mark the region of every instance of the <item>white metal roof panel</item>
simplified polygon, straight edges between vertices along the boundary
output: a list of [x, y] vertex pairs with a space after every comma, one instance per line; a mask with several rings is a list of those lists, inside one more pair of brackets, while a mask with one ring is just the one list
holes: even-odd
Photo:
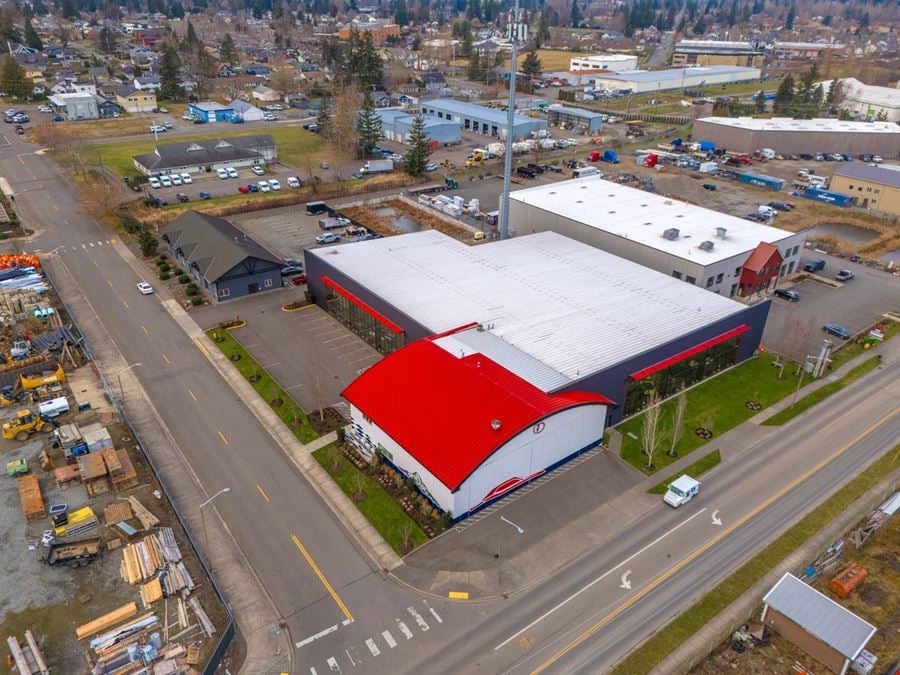
[[[777, 243], [796, 234], [785, 230], [721, 213], [664, 196], [611, 182], [597, 175], [514, 191], [509, 197], [513, 200], [534, 206], [549, 212], [701, 265], [708, 265], [740, 255], [748, 255], [760, 242]], [[670, 240], [663, 237], [663, 232], [672, 228], [679, 229], [679, 239]], [[704, 241], [713, 242], [713, 249], [709, 252], [698, 247]], [[725, 239], [718, 238], [716, 228], [726, 228]]]
[[761, 71], [757, 68], [738, 66], [698, 66], [700, 67], [677, 68], [651, 71], [641, 70], [627, 71], [616, 73], [604, 74], [601, 79], [608, 80], [618, 80], [624, 82], [649, 82], [683, 80], [681, 79], [726, 74], [744, 75], [748, 79], [756, 79], [760, 77]]
[[856, 658], [874, 634], [876, 628], [839, 604], [787, 572], [766, 595], [762, 601], [852, 661]]
[[539, 233], [471, 247], [433, 230], [312, 250], [307, 253], [317, 256], [434, 333], [445, 332], [475, 321], [489, 327], [490, 332], [569, 379], [582, 378], [744, 310], [743, 305], [552, 232]]
[[758, 131], [770, 131], [855, 133], [873, 133], [900, 134], [900, 128], [897, 124], [889, 122], [867, 122], [845, 121], [836, 119], [816, 118], [807, 120], [790, 118], [760, 118], [740, 117], [736, 118], [716, 117], [698, 118], [698, 121], [734, 128]]

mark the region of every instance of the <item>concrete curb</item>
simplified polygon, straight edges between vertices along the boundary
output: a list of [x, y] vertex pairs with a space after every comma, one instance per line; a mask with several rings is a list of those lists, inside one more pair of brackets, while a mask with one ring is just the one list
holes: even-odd
[[690, 638], [684, 642], [651, 671], [649, 675], [670, 675], [674, 673], [686, 673], [711, 653], [714, 648], [741, 625], [751, 618], [766, 592], [787, 572], [799, 573], [824, 549], [848, 530], [887, 497], [895, 491], [900, 483], [900, 469], [895, 469], [856, 501], [838, 517], [830, 522], [763, 577], [729, 606], [721, 612]]
[[[385, 541], [312, 455], [312, 450], [318, 448], [302, 444], [280, 418], [243, 377], [235, 377], [235, 370], [218, 348], [188, 315], [174, 299], [162, 302], [167, 310], [204, 353], [210, 362], [262, 425], [270, 434], [344, 526], [354, 537], [378, 568], [389, 571], [402, 564], [402, 560]], [[322, 446], [330, 441], [317, 439]]]

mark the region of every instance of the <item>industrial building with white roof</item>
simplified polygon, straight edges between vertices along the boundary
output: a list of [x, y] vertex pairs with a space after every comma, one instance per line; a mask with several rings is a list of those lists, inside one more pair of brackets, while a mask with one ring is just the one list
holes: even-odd
[[806, 235], [731, 216], [675, 199], [607, 181], [598, 175], [514, 191], [510, 196], [510, 221], [519, 235], [548, 231], [553, 231], [722, 296], [746, 296], [771, 292], [781, 278], [798, 270]]
[[599, 89], [628, 89], [634, 94], [652, 93], [688, 87], [707, 86], [757, 80], [762, 76], [759, 68], [736, 66], [705, 66], [649, 71], [640, 70], [598, 75], [595, 79], [595, 87]]
[[804, 120], [791, 118], [705, 117], [696, 120], [692, 128], [692, 141], [712, 141], [719, 147], [741, 152], [751, 152], [770, 147], [778, 153], [808, 153], [877, 154], [887, 158], [896, 159], [900, 150], [900, 127], [894, 122], [861, 122], [822, 118]]
[[351, 404], [352, 440], [365, 454], [377, 451], [406, 474], [415, 477], [422, 491], [444, 510], [459, 518], [600, 441], [604, 427], [644, 408], [652, 390], [664, 398], [753, 355], [758, 348], [769, 307], [768, 300], [748, 306], [708, 292], [551, 231], [471, 247], [433, 230], [305, 251], [310, 294], [318, 304], [387, 356], [352, 383], [343, 394]]

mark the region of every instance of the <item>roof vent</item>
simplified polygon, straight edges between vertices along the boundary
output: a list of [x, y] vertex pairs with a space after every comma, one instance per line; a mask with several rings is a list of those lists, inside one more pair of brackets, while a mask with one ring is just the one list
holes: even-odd
[[714, 249], [714, 242], [708, 240], [702, 242], [699, 246], [700, 249], [705, 251], [710, 252]]
[[721, 227], [717, 227], [716, 230], [716, 236], [721, 239], [723, 240], [727, 238], [727, 228]]
[[497, 431], [499, 431], [501, 427], [501, 421], [496, 418], [491, 420], [491, 426], [492, 430]]
[[680, 235], [679, 229], [675, 228], [669, 228], [664, 231], [662, 237], [668, 240], [673, 241], [678, 239]]

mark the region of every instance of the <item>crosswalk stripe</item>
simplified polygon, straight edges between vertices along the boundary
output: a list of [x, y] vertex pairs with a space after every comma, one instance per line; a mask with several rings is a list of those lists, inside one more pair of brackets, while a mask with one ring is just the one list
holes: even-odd
[[381, 634], [383, 638], [390, 648], [392, 649], [397, 646], [397, 643], [389, 631], [385, 630]]
[[103, 246], [104, 244], [104, 242], [102, 241], [100, 241], [98, 242], [97, 243], [98, 246]]
[[94, 247], [96, 245], [92, 242], [90, 242], [89, 245], [90, 247]]
[[377, 656], [381, 654], [380, 650], [375, 643], [371, 638], [365, 640], [366, 645], [373, 656]]
[[407, 626], [403, 621], [397, 620], [398, 627], [401, 632], [407, 640], [413, 639], [413, 634], [411, 630]]
[[317, 672], [315, 668], [314, 667], [310, 667], [310, 671], [311, 675], [317, 675]]

